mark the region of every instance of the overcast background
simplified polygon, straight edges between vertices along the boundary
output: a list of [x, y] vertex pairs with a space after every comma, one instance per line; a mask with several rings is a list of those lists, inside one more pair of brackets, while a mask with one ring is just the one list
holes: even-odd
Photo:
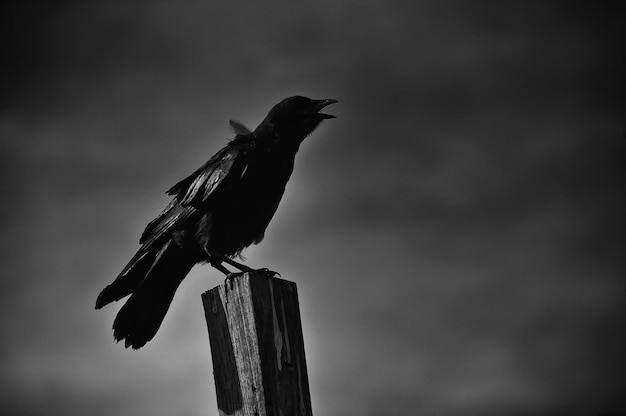
[[302, 146], [285, 197], [261, 244], [246, 251], [248, 265], [271, 268], [298, 283], [314, 414], [319, 415], [432, 415], [595, 414], [601, 411], [626, 411], [625, 221], [624, 216], [625, 95], [624, 10], [606, 3], [546, 2], [419, 2], [330, 1], [269, 3], [228, 1], [220, 2], [59, 2], [3, 10], [3, 56], [0, 104], [1, 277], [0, 290], [0, 412], [4, 415], [217, 415], [209, 345], [199, 294], [221, 283], [223, 276], [209, 267], [196, 267], [181, 287], [158, 335], [145, 348], [132, 352], [113, 342], [111, 325], [120, 303], [95, 312], [95, 298], [134, 254], [143, 227], [169, 202], [163, 191], [206, 161], [231, 136], [226, 123], [233, 117], [254, 128], [277, 101], [292, 94], [340, 100], [327, 111], [339, 117], [324, 123]]

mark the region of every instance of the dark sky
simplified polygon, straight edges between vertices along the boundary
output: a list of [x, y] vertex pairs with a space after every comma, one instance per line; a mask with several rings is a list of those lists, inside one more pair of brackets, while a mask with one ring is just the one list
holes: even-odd
[[340, 100], [331, 110], [339, 119], [327, 121], [302, 145], [291, 182], [263, 243], [245, 251], [249, 266], [271, 268], [298, 283], [314, 413], [318, 415], [435, 415], [594, 414], [601, 411], [626, 411], [625, 267], [626, 223], [624, 219], [625, 89], [624, 10], [603, 2], [417, 2], [333, 1], [266, 3], [229, 1], [221, 2], [62, 2], [4, 9], [0, 117], [1, 264], [0, 269], [0, 413], [4, 415], [216, 415], [210, 351], [199, 294], [221, 283], [223, 276], [209, 267], [196, 267], [181, 287], [158, 336], [141, 351], [129, 351], [114, 343], [110, 328], [119, 304], [95, 312], [95, 298], [133, 255], [142, 229], [168, 201], [163, 191], [206, 161], [230, 137], [227, 121], [233, 117], [254, 128], [276, 101], [295, 94]]

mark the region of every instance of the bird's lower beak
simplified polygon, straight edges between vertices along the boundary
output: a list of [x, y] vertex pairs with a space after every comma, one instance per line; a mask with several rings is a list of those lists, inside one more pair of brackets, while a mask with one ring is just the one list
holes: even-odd
[[318, 112], [318, 114], [320, 116], [324, 119], [329, 119], [336, 118], [336, 116], [320, 113], [319, 112], [321, 110], [327, 106], [338, 102], [337, 100], [333, 99], [324, 99], [322, 100], [314, 100], [314, 108], [313, 106], [314, 111]]

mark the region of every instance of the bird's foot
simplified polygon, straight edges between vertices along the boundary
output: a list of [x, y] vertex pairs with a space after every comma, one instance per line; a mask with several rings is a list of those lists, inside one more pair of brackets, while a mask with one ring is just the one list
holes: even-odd
[[270, 275], [275, 278], [278, 277], [282, 277], [280, 273], [275, 271], [273, 271], [267, 268], [260, 268], [253, 271], [257, 273], [262, 273], [266, 275]]

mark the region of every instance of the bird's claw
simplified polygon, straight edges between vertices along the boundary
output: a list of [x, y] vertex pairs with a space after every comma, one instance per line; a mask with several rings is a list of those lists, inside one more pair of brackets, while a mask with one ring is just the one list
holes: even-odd
[[273, 271], [267, 268], [259, 268], [261, 269], [257, 269], [254, 271], [268, 275], [271, 275], [271, 277], [282, 277], [281, 274], [275, 271]]

